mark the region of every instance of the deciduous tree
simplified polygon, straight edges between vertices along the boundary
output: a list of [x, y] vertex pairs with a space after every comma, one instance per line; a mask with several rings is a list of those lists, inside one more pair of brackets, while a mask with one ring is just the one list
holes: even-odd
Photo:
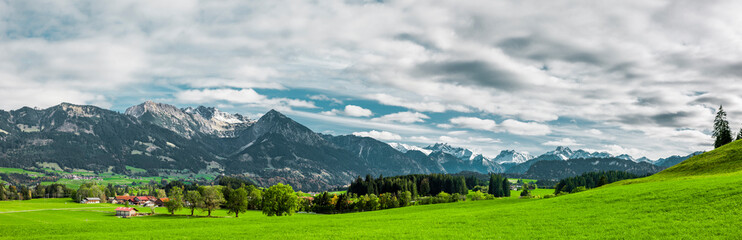
[[216, 209], [219, 209], [220, 205], [224, 202], [224, 198], [221, 191], [219, 191], [216, 187], [213, 186], [209, 187], [204, 187], [201, 193], [202, 197], [201, 206], [202, 209], [208, 212], [208, 216], [211, 216], [211, 212]]
[[248, 207], [248, 195], [247, 191], [243, 188], [239, 188], [230, 192], [229, 200], [228, 198], [226, 205], [229, 214], [235, 213], [235, 217], [239, 217], [239, 213], [247, 211]]
[[187, 207], [191, 210], [191, 216], [195, 215], [194, 214], [194, 210], [199, 207], [202, 200], [201, 194], [197, 191], [193, 190], [192, 191], [188, 191], [185, 195], [185, 199], [188, 203]]
[[179, 187], [173, 187], [170, 191], [170, 197], [168, 201], [164, 203], [169, 213], [170, 211], [171, 215], [174, 215], [174, 212], [179, 211], [183, 206], [183, 192], [181, 188]]
[[272, 186], [265, 191], [263, 198], [263, 213], [269, 216], [278, 216], [291, 215], [295, 212], [298, 203], [298, 199], [293, 189], [290, 185], [285, 185], [281, 183], [277, 183], [279, 184]]

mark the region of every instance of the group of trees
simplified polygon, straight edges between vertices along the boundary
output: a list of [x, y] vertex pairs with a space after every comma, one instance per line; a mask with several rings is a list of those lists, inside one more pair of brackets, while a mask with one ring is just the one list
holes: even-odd
[[67, 197], [75, 195], [75, 190], [67, 188], [64, 184], [59, 184], [43, 185], [39, 184], [32, 188], [24, 186], [17, 187], [12, 185], [8, 185], [0, 184], [0, 200], [29, 200], [35, 198], [60, 198]]
[[347, 192], [355, 194], [359, 196], [373, 194], [377, 196], [386, 193], [396, 194], [400, 192], [410, 192], [413, 198], [420, 196], [434, 196], [441, 192], [467, 194], [468, 190], [467, 183], [464, 177], [441, 174], [416, 174], [403, 176], [387, 177], [379, 176], [379, 178], [374, 178], [370, 175], [366, 176], [365, 180], [359, 176], [356, 180], [351, 183]]
[[334, 194], [326, 192], [318, 194], [313, 197], [304, 197], [300, 199], [300, 211], [320, 213], [344, 213], [351, 212], [370, 211], [408, 206], [414, 203], [413, 194], [409, 191], [399, 191], [395, 193], [383, 193], [377, 196], [376, 194], [357, 195], [357, 194], [348, 192], [340, 194]]
[[593, 172], [585, 173], [579, 176], [563, 179], [556, 185], [554, 194], [566, 193], [570, 193], [602, 186], [606, 184], [622, 180], [643, 177], [638, 175], [622, 171], [606, 171], [604, 172]]
[[501, 175], [495, 174], [490, 174], [490, 178], [488, 188], [488, 194], [492, 194], [495, 197], [509, 197], [511, 196], [510, 191], [510, 184], [509, 180], [505, 177]]
[[228, 210], [228, 214], [233, 214], [237, 217], [248, 210], [262, 210], [267, 216], [278, 216], [291, 215], [297, 210], [298, 202], [296, 194], [291, 186], [285, 185], [279, 183], [265, 190], [251, 185], [241, 185], [234, 189], [232, 184], [226, 184], [226, 186], [200, 186], [196, 190], [184, 191], [182, 187], [175, 186], [170, 189], [169, 201], [164, 204], [172, 215], [184, 207], [189, 208], [193, 216], [196, 209], [207, 212], [207, 216], [211, 216], [211, 211], [222, 208]]
[[[720, 147], [734, 141], [733, 134], [730, 128], [729, 123], [727, 120], [727, 115], [722, 106], [720, 106], [717, 112], [714, 122], [714, 126], [712, 135], [715, 140], [714, 144], [715, 148]], [[742, 130], [741, 128], [736, 137], [736, 141], [742, 139]]]

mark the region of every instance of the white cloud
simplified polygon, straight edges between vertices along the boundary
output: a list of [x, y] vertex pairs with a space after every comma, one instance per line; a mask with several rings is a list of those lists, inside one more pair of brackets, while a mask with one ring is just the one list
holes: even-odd
[[453, 125], [449, 124], [436, 124], [437, 127], [444, 129], [449, 129], [454, 127]]
[[238, 90], [232, 89], [192, 89], [178, 92], [174, 95], [177, 101], [184, 103], [196, 103], [200, 104], [209, 103], [213, 103], [221, 101], [225, 101], [229, 103], [242, 104], [249, 104], [266, 107], [278, 107], [283, 106], [288, 107], [311, 108], [316, 108], [314, 103], [302, 100], [283, 98], [269, 98], [256, 92], [252, 89], [242, 89]]
[[508, 119], [503, 121], [500, 125], [506, 130], [510, 133], [517, 135], [538, 136], [542, 136], [551, 133], [550, 127], [546, 125], [533, 122], [522, 122], [512, 119]]
[[354, 132], [353, 135], [357, 136], [366, 137], [370, 137], [379, 140], [387, 141], [394, 140], [401, 140], [402, 138], [400, 135], [393, 133], [385, 131], [381, 131], [371, 130], [372, 131], [362, 132]]
[[329, 111], [322, 112], [322, 114], [329, 115], [336, 115], [340, 114], [348, 116], [357, 117], [368, 117], [373, 115], [373, 112], [371, 110], [363, 108], [359, 106], [353, 105], [346, 105], [344, 109], [345, 110], [341, 110], [333, 109]]
[[587, 130], [586, 132], [593, 135], [602, 135], [603, 133], [603, 132], [597, 129], [589, 129], [591, 130]]
[[627, 154], [635, 158], [639, 158], [647, 155], [647, 152], [639, 149], [633, 148], [625, 148], [621, 146], [617, 145], [606, 145], [602, 147], [604, 147], [606, 152], [611, 153], [609, 154], [616, 155]]
[[319, 101], [329, 101], [336, 104], [340, 104], [344, 103], [340, 100], [336, 98], [332, 98], [327, 96], [323, 94], [319, 94], [315, 95], [311, 95], [310, 94], [309, 99]]
[[394, 121], [402, 123], [411, 123], [424, 122], [424, 119], [429, 119], [430, 117], [424, 114], [417, 112], [399, 112], [385, 115], [371, 120], [375, 121], [379, 121], [388, 122]]
[[378, 93], [376, 94], [371, 94], [365, 95], [366, 98], [375, 100], [382, 104], [386, 105], [403, 107], [417, 111], [428, 112], [443, 112], [451, 110], [462, 112], [467, 112], [470, 110], [468, 108], [460, 105], [450, 105], [442, 104], [437, 102], [431, 101], [418, 102], [405, 100], [405, 99], [382, 93]]
[[[564, 118], [601, 124], [600, 131], [623, 137], [614, 139], [600, 138], [625, 147], [664, 153], [706, 149], [714, 108], [723, 103], [733, 119], [742, 117], [742, 109], [739, 34], [742, 22], [737, 1], [653, 1], [627, 0], [607, 8], [599, 4], [576, 1], [527, 2], [519, 1], [443, 1], [436, 4], [423, 4], [419, 1], [352, 2], [347, 1], [292, 2], [279, 0], [270, 2], [248, 1], [239, 2], [153, 1], [102, 4], [12, 1], [0, 3], [0, 15], [6, 16], [0, 24], [0, 31], [9, 35], [0, 42], [0, 108], [15, 108], [25, 105], [45, 107], [62, 102], [119, 106], [134, 99], [168, 99], [185, 87], [200, 89], [307, 89], [355, 100], [361, 98], [422, 113], [476, 112], [533, 125]], [[270, 95], [256, 104], [312, 107], [313, 103], [299, 99], [281, 99]], [[513, 130], [536, 135], [549, 132], [542, 126], [539, 131]], [[203, 100], [228, 101], [225, 97], [206, 95]], [[583, 135], [594, 126], [577, 126]]]
[[457, 117], [449, 120], [451, 124], [461, 127], [473, 129], [477, 130], [496, 131], [497, 124], [494, 120], [486, 119], [482, 119], [474, 117]]
[[542, 145], [549, 146], [580, 146], [583, 144], [578, 144], [574, 139], [568, 138], [561, 138], [563, 139], [552, 141], [548, 141], [543, 143]]

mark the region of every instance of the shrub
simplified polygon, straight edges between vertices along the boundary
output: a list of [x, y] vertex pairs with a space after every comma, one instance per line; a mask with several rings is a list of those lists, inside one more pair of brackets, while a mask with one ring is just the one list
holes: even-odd
[[472, 201], [476, 201], [485, 199], [485, 194], [484, 194], [480, 191], [476, 191], [467, 195], [467, 198]]
[[520, 197], [530, 197], [531, 195], [527, 188], [524, 188], [522, 192], [520, 193]]
[[577, 188], [573, 189], [571, 193], [575, 193], [582, 192], [587, 190], [586, 187], [582, 186], [578, 186], [580, 187], [575, 187]]

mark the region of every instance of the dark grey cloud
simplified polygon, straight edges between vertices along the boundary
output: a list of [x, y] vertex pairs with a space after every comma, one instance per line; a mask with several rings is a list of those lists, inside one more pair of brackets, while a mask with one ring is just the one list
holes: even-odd
[[685, 120], [689, 118], [693, 118], [699, 116], [694, 113], [690, 112], [674, 112], [672, 113], [662, 113], [651, 116], [651, 119], [657, 124], [662, 126], [677, 127], [688, 127], [687, 123]]
[[581, 49], [577, 46], [571, 46], [564, 43], [554, 42], [551, 38], [541, 35], [536, 35], [528, 37], [520, 37], [506, 38], [495, 45], [500, 48], [509, 55], [522, 57], [541, 62], [552, 61], [556, 60], [570, 62], [576, 62], [594, 65], [603, 65], [607, 64], [606, 53], [596, 52], [592, 52]]
[[417, 66], [414, 73], [420, 76], [437, 77], [446, 82], [474, 86], [482, 86], [494, 88], [501, 90], [509, 91], [520, 90], [526, 86], [518, 76], [510, 71], [499, 68], [490, 63], [479, 60], [454, 60], [450, 61], [433, 61], [424, 63]]
[[693, 129], [696, 119], [703, 116], [698, 112], [688, 111], [679, 111], [677, 112], [666, 112], [654, 114], [641, 114], [633, 113], [623, 114], [618, 116], [619, 122], [625, 124], [635, 126], [657, 126], [681, 129]]
[[406, 33], [402, 33], [397, 35], [393, 38], [395, 39], [403, 41], [408, 41], [421, 46], [429, 50], [434, 51], [438, 51], [440, 50], [438, 46], [436, 46], [434, 42], [427, 39], [423, 36], [418, 35], [416, 34]]
[[[645, 152], [688, 150], [687, 146], [708, 141], [708, 125], [715, 107], [723, 103], [732, 117], [742, 114], [742, 83], [742, 51], [739, 47], [742, 5], [735, 1], [661, 1], [629, 0], [607, 5], [574, 1], [441, 1], [431, 5], [421, 1], [246, 1], [216, 2], [189, 0], [173, 2], [152, 0], [144, 2], [52, 1], [0, 1], [0, 91], [0, 106], [38, 105], [43, 106], [64, 101], [94, 104], [106, 103], [119, 104], [123, 99], [163, 97], [148, 91], [122, 93], [117, 89], [148, 88], [147, 82], [158, 82], [156, 89], [204, 90], [266, 88], [314, 89], [345, 100], [372, 100], [383, 104], [458, 116], [470, 111], [494, 118], [546, 124], [561, 118], [579, 118], [628, 132], [619, 139], [611, 139], [608, 143], [641, 149]], [[672, 126], [684, 128], [685, 142], [658, 145], [656, 139], [671, 139], [679, 131]], [[586, 139], [564, 134], [555, 138], [572, 138], [588, 147], [603, 148]], [[383, 95], [387, 101], [366, 97]], [[553, 126], [553, 134], [560, 133], [559, 127]], [[41, 97], [27, 100], [29, 94]]]

